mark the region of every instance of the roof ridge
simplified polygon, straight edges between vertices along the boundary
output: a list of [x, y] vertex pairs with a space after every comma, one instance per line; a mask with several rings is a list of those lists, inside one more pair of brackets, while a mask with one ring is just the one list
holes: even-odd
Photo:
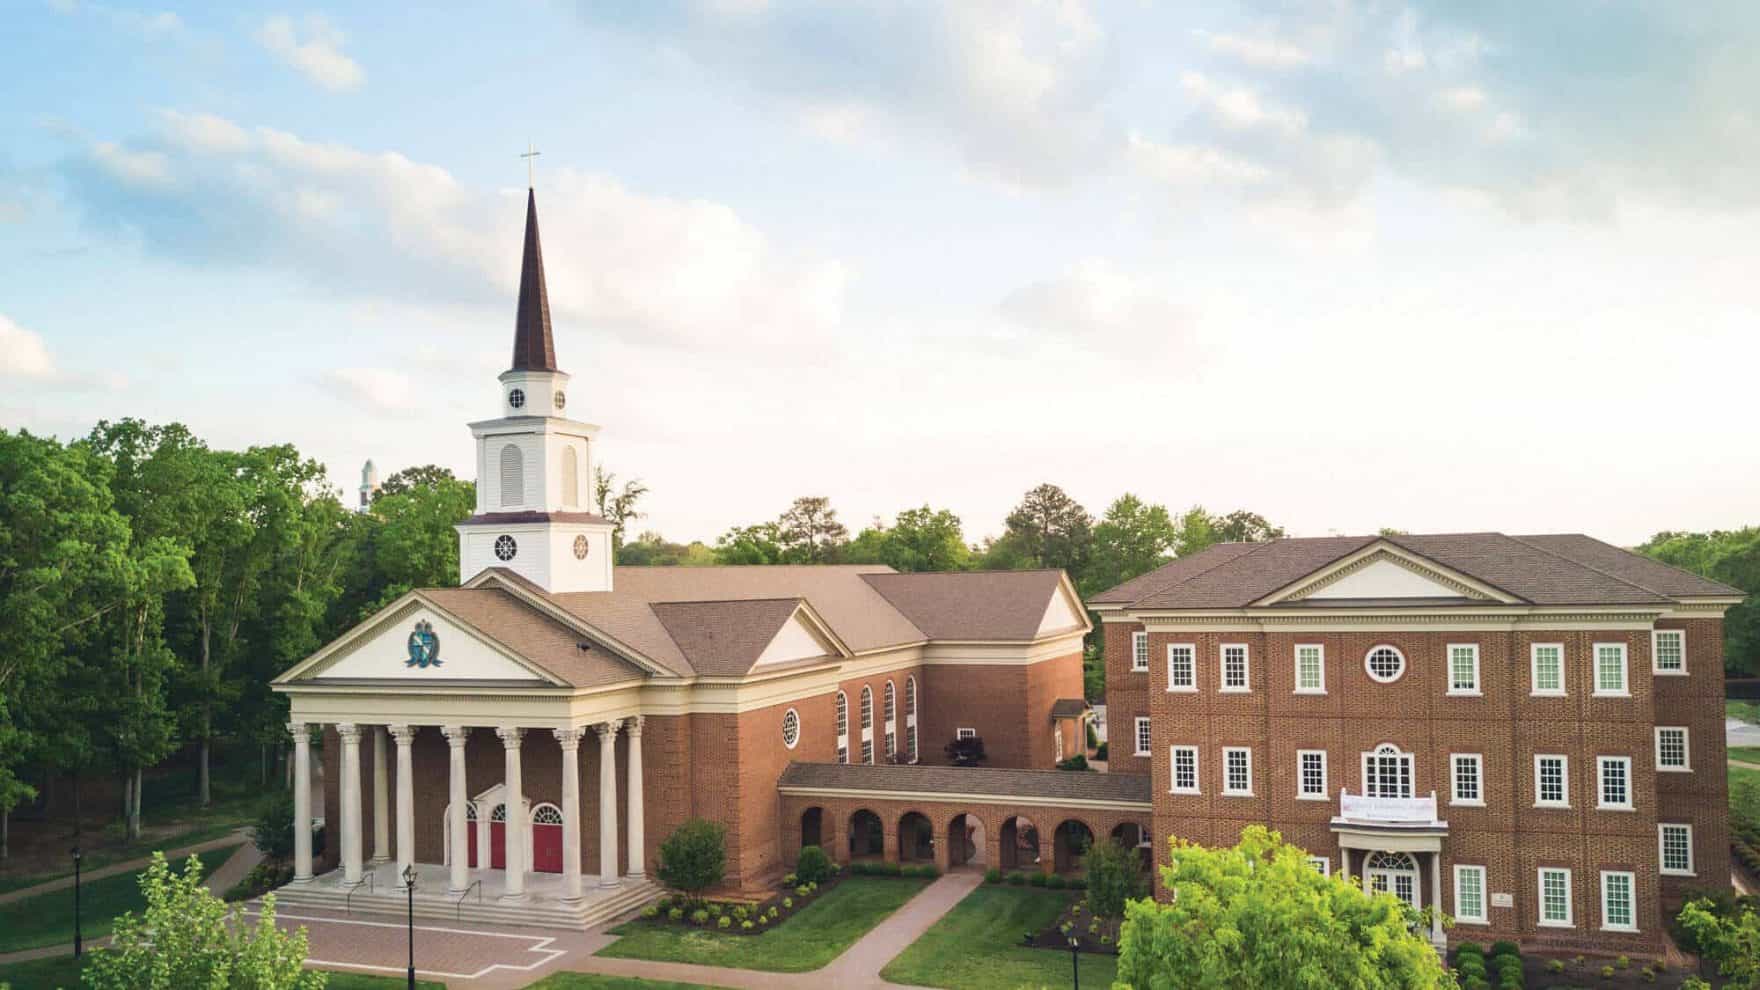
[[1672, 596], [1665, 595], [1655, 590], [1636, 583], [1582, 561], [1561, 554], [1517, 536], [1504, 534], [1508, 538], [1547, 555], [1600, 575], [1653, 596], [1671, 601]]
[[1508, 534], [1494, 531], [1486, 531], [1481, 533], [1428, 534], [1404, 534], [1398, 535], [1378, 534], [1373, 540], [1388, 542], [1427, 561], [1433, 565], [1444, 570], [1464, 575], [1479, 583], [1496, 590], [1518, 601], [1535, 605], [1533, 599], [1513, 591], [1484, 577], [1469, 572], [1460, 567], [1438, 559], [1432, 555], [1400, 541], [1401, 535], [1408, 538], [1414, 535], [1424, 537], [1479, 536], [1489, 535], [1522, 541]]
[[[1242, 541], [1231, 541], [1226, 543], [1213, 544], [1191, 557], [1196, 558], [1214, 547], [1233, 545], [1253, 545], [1254, 549], [1238, 555], [1219, 560], [1182, 577], [1157, 585], [1126, 603], [1125, 607], [1134, 607], [1144, 599], [1173, 587], [1186, 583], [1221, 566], [1253, 555], [1263, 546], [1276, 541], [1269, 541], [1255, 545]], [[1183, 559], [1190, 559], [1177, 556], [1161, 567], [1169, 567]], [[1152, 571], [1140, 577], [1152, 575]]]
[[649, 606], [660, 605], [697, 605], [783, 602], [804, 603], [806, 598], [800, 595], [777, 595], [749, 598], [678, 599], [648, 601]]

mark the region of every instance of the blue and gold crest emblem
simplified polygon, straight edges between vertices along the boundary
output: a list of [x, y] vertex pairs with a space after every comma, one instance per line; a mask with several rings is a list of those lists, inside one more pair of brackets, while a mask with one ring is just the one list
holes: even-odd
[[409, 658], [406, 662], [406, 666], [424, 668], [442, 665], [438, 655], [439, 640], [428, 621], [418, 621], [408, 639], [407, 646]]

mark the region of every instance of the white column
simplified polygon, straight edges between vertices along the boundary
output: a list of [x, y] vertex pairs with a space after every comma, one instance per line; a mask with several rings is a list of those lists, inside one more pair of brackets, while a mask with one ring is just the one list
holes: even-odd
[[450, 760], [449, 773], [449, 853], [450, 867], [449, 886], [452, 893], [463, 894], [469, 885], [469, 872], [468, 823], [466, 817], [468, 794], [466, 775], [465, 747], [470, 729], [460, 726], [443, 726], [442, 731], [449, 743]]
[[583, 731], [577, 727], [555, 729], [554, 734], [562, 748], [561, 783], [563, 826], [563, 875], [564, 901], [578, 901], [582, 896], [582, 865], [578, 747]]
[[362, 883], [362, 825], [360, 747], [360, 730], [356, 724], [345, 723], [335, 726], [343, 745], [340, 788], [341, 796], [341, 856], [343, 868], [343, 886], [354, 886]]
[[396, 850], [399, 885], [405, 870], [413, 865], [415, 840], [413, 784], [413, 744], [416, 728], [408, 725], [389, 726], [390, 735], [395, 739], [397, 751], [396, 817]]
[[1442, 925], [1442, 915], [1443, 911], [1441, 875], [1441, 853], [1438, 851], [1431, 854], [1432, 922], [1432, 943], [1440, 945], [1444, 943], [1444, 935]]
[[308, 883], [312, 878], [312, 825], [310, 779], [310, 738], [307, 724], [302, 722], [289, 722], [286, 727], [293, 739], [294, 809], [294, 883]]
[[504, 900], [516, 901], [524, 899], [524, 891], [526, 818], [523, 802], [520, 749], [523, 729], [516, 727], [502, 727], [495, 730], [504, 743], [505, 758], [504, 771], [506, 819], [504, 831], [505, 839], [505, 865], [506, 871]]
[[600, 828], [599, 837], [601, 886], [614, 886], [618, 885], [617, 866], [617, 829], [615, 767], [615, 744], [618, 722], [606, 722], [595, 725], [600, 741]]
[[639, 714], [625, 721], [628, 738], [627, 771], [626, 825], [628, 833], [628, 876], [639, 880], [645, 876], [645, 853], [642, 752], [641, 736], [644, 720]]
[[387, 735], [387, 726], [375, 725], [371, 727], [373, 759], [373, 803], [375, 822], [373, 853], [368, 862], [372, 864], [383, 864], [391, 859], [389, 790], [388, 783], [389, 777]]

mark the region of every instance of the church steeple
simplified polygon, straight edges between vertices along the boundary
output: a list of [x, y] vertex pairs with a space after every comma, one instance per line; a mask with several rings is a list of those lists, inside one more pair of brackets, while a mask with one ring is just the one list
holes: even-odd
[[516, 328], [511, 369], [517, 371], [558, 371], [555, 355], [535, 202], [535, 192], [529, 188], [525, 224], [524, 249], [516, 315]]

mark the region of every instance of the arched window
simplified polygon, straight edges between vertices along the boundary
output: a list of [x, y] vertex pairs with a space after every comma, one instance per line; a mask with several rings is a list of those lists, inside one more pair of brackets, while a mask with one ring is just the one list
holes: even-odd
[[505, 803], [494, 806], [490, 818], [491, 821], [500, 821], [504, 822], [507, 820], [506, 807]]
[[519, 448], [513, 444], [507, 444], [502, 449], [500, 456], [500, 470], [501, 502], [502, 506], [519, 506], [524, 504], [524, 487], [523, 456]]
[[835, 698], [834, 713], [837, 756], [836, 763], [845, 764], [849, 762], [847, 704], [847, 696], [843, 691], [837, 691]]
[[917, 688], [914, 676], [909, 676], [906, 681], [905, 692], [906, 735], [906, 761], [915, 765], [919, 760], [917, 720]]
[[864, 686], [860, 695], [860, 706], [859, 711], [860, 727], [865, 731], [871, 730], [873, 713], [872, 706], [872, 693], [870, 687]]
[[552, 804], [544, 803], [537, 806], [533, 811], [532, 820], [534, 824], [547, 825], [564, 825], [564, 818], [559, 808]]
[[1363, 787], [1365, 796], [1385, 798], [1409, 798], [1413, 796], [1413, 755], [1400, 751], [1394, 744], [1384, 743], [1371, 752], [1363, 754]]
[[562, 500], [566, 506], [579, 506], [579, 481], [578, 460], [575, 450], [571, 445], [562, 450]]
[[905, 709], [907, 718], [917, 715], [917, 691], [914, 676], [907, 677], [905, 695]]
[[896, 719], [895, 701], [895, 691], [893, 683], [889, 680], [884, 684], [883, 699], [883, 719], [890, 723]]

